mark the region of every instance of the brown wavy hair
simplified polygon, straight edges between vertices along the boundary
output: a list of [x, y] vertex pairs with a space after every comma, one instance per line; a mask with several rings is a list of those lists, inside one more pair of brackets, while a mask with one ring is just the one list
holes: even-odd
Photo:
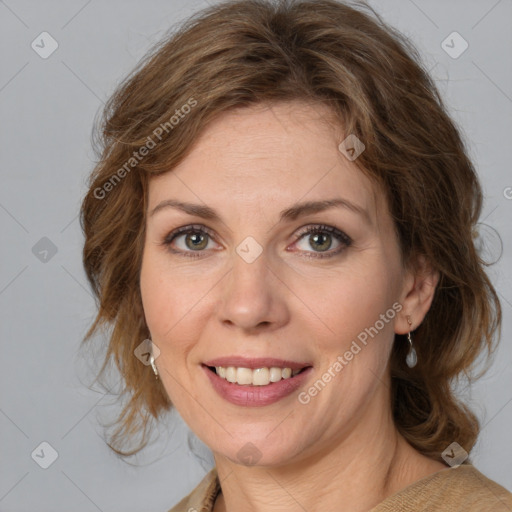
[[[419, 363], [412, 370], [404, 364], [408, 344], [403, 336], [397, 334], [391, 356], [392, 408], [397, 429], [417, 451], [439, 461], [443, 450], [455, 440], [470, 453], [481, 427], [474, 413], [457, 398], [451, 386], [461, 375], [472, 381], [478, 357], [487, 349], [488, 359], [495, 348], [501, 325], [501, 310], [498, 297], [485, 271], [485, 263], [474, 246], [474, 233], [482, 206], [482, 190], [460, 132], [449, 115], [415, 48], [405, 37], [384, 23], [368, 4], [349, 5], [331, 0], [281, 1], [248, 0], [224, 2], [197, 13], [153, 48], [118, 88], [106, 105], [96, 132], [100, 144], [99, 159], [89, 179], [89, 189], [82, 203], [80, 220], [85, 237], [82, 262], [98, 303], [98, 314], [83, 341], [84, 345], [98, 331], [108, 327], [108, 346], [99, 377], [112, 359], [123, 377], [122, 395], [128, 399], [115, 423], [117, 427], [108, 445], [120, 455], [132, 455], [145, 446], [151, 420], [173, 407], [160, 380], [134, 356], [134, 350], [149, 334], [142, 307], [139, 278], [144, 242], [148, 179], [171, 170], [184, 159], [206, 124], [231, 109], [266, 102], [297, 101], [326, 105], [345, 134], [355, 133], [367, 147], [355, 163], [385, 194], [397, 233], [404, 265], [409, 265], [421, 254], [441, 276], [429, 312], [414, 334]], [[142, 442], [132, 450], [121, 450], [126, 443], [142, 432]]]

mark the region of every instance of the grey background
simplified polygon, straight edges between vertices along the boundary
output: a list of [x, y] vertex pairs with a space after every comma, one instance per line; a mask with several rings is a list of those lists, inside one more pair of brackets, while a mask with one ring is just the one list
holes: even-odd
[[[111, 453], [102, 440], [101, 420], [113, 418], [117, 410], [114, 397], [97, 386], [87, 389], [93, 375], [78, 346], [96, 310], [81, 265], [82, 237], [77, 216], [87, 176], [94, 164], [90, 136], [94, 118], [104, 101], [147, 49], [175, 24], [207, 3], [163, 0], [133, 1], [107, 0], [40, 1], [0, 0], [0, 30], [2, 63], [0, 71], [1, 158], [0, 221], [2, 237], [0, 248], [0, 330], [2, 349], [0, 380], [0, 511], [166, 511], [192, 489], [211, 465], [211, 457], [202, 464], [187, 448], [188, 429], [174, 412], [159, 428], [154, 442], [145, 452], [124, 462]], [[460, 392], [482, 419], [484, 429], [472, 454], [474, 464], [485, 474], [512, 491], [512, 341], [511, 243], [512, 177], [510, 170], [512, 121], [511, 0], [403, 0], [375, 0], [370, 3], [392, 24], [415, 41], [471, 146], [471, 152], [485, 188], [486, 199], [482, 222], [498, 230], [503, 240], [503, 257], [489, 272], [501, 296], [504, 311], [503, 340], [490, 371], [477, 384]], [[48, 31], [60, 46], [48, 59], [42, 59], [30, 46], [42, 31]], [[444, 51], [440, 43], [455, 30], [469, 43], [469, 48], [455, 60]], [[45, 440], [59, 455], [49, 469], [42, 469], [30, 455]], [[58, 251], [41, 262], [32, 251], [42, 237], [47, 237]], [[500, 252], [492, 230], [483, 229], [482, 244], [491, 258]]]

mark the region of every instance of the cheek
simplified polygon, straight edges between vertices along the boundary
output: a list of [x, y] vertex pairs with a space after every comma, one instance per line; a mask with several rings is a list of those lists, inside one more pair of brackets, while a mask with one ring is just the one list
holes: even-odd
[[336, 377], [332, 378], [331, 391], [322, 395], [318, 402], [326, 408], [330, 408], [329, 401], [343, 403], [346, 411], [354, 409], [371, 394], [378, 381], [374, 376], [382, 375], [388, 360], [394, 337], [394, 320], [396, 313], [392, 306], [397, 302], [397, 284], [400, 279], [396, 268], [391, 268], [378, 258], [372, 258], [364, 265], [354, 265], [348, 270], [326, 280], [321, 293], [318, 289], [308, 297], [321, 322], [313, 316], [309, 317], [317, 323], [324, 334], [317, 337], [316, 356], [322, 373], [330, 370]]
[[161, 341], [164, 334], [172, 329], [177, 320], [176, 318], [179, 313], [179, 309], [180, 303], [177, 299], [176, 289], [169, 277], [168, 271], [166, 271], [159, 258], [150, 252], [146, 252], [143, 259], [140, 278], [141, 295], [146, 321], [154, 342]]
[[[371, 397], [379, 384], [386, 366], [394, 337], [394, 320], [396, 313], [392, 306], [396, 301], [396, 276], [391, 268], [386, 272], [383, 265], [378, 266], [375, 260], [370, 267], [373, 271], [352, 267], [351, 271], [336, 276], [328, 280], [321, 293], [317, 291], [309, 296], [316, 315], [309, 317], [321, 327], [322, 335], [316, 337], [316, 357], [318, 361], [319, 378], [326, 383], [326, 390], [316, 394], [316, 390], [310, 388], [305, 391], [314, 393], [314, 403], [336, 424], [343, 418], [355, 416], [363, 403]], [[315, 320], [317, 315], [322, 321]]]
[[352, 266], [327, 276], [323, 276], [321, 280], [308, 279], [296, 284], [297, 295], [302, 298], [314, 313], [313, 317], [318, 318], [318, 323], [328, 329], [332, 337], [336, 337], [346, 340], [348, 336], [356, 336], [361, 330], [374, 324], [392, 305], [396, 301], [398, 277], [393, 269], [388, 267], [377, 261], [371, 261], [366, 265]]
[[181, 410], [188, 407], [186, 400], [183, 404], [180, 383], [183, 379], [182, 374], [185, 365], [183, 364], [191, 345], [183, 335], [183, 325], [187, 319], [185, 308], [187, 308], [186, 300], [180, 298], [180, 286], [165, 267], [158, 254], [144, 254], [140, 277], [141, 294], [145, 318], [153, 342], [159, 349], [159, 355], [156, 363], [161, 378], [167, 393], [172, 403]]
[[161, 323], [166, 317], [163, 313], [171, 305], [167, 303], [166, 297], [165, 284], [160, 274], [151, 263], [151, 258], [146, 255], [144, 255], [140, 276], [140, 285], [142, 302], [146, 321], [150, 331], [153, 335], [162, 329]]
[[212, 286], [211, 279], [198, 279], [197, 270], [171, 265], [165, 255], [149, 251], [144, 256], [141, 269], [140, 282], [142, 300], [146, 321], [154, 342], [158, 345], [162, 352], [166, 353], [186, 350], [196, 335], [196, 328], [202, 325], [208, 304], [208, 292]]

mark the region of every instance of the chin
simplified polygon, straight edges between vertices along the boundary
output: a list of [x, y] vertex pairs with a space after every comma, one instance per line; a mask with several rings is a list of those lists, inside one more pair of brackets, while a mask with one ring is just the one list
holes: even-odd
[[255, 466], [260, 467], [278, 467], [282, 465], [287, 465], [294, 462], [298, 454], [296, 443], [290, 443], [290, 446], [283, 446], [282, 442], [277, 443], [277, 446], [270, 442], [263, 436], [261, 440], [233, 442], [232, 439], [229, 447], [220, 447], [212, 449], [216, 458], [226, 458], [234, 464], [247, 467]]

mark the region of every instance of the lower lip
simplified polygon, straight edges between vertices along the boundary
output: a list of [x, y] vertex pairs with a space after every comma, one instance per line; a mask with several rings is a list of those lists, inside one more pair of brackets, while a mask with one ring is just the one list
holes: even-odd
[[205, 371], [216, 392], [224, 399], [236, 405], [250, 407], [266, 406], [274, 403], [282, 399], [296, 391], [305, 381], [313, 367], [309, 367], [295, 376], [262, 386], [242, 385], [229, 382], [212, 371], [207, 366], [202, 365], [203, 370]]

